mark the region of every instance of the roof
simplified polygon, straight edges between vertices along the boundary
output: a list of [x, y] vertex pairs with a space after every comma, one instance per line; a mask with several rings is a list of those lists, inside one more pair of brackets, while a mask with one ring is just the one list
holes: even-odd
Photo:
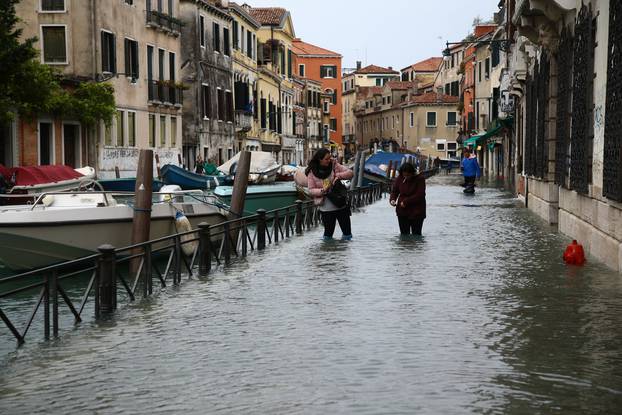
[[305, 42], [299, 39], [294, 39], [292, 46], [292, 50], [296, 55], [301, 56], [318, 56], [333, 57], [337, 57], [341, 58], [342, 56], [335, 52], [313, 45]]
[[404, 81], [390, 81], [385, 84], [385, 86], [386, 86], [392, 90], [404, 90], [412, 88], [417, 85], [417, 82], [411, 81], [406, 82]]
[[373, 65], [369, 65], [365, 67], [357, 70], [356, 69], [355, 73], [360, 74], [394, 74], [398, 75], [400, 73], [391, 69], [393, 68], [384, 68], [379, 66]]
[[440, 94], [433, 92], [429, 92], [419, 95], [414, 95], [411, 99], [406, 105], [411, 104], [457, 104], [459, 101], [459, 97], [442, 94]]
[[284, 17], [288, 13], [286, 9], [277, 7], [269, 7], [265, 8], [251, 8], [248, 10], [250, 15], [260, 23], [263, 25], [276, 26], [280, 25]]
[[230, 9], [235, 11], [241, 16], [249, 23], [256, 28], [258, 28], [261, 26], [260, 22], [259, 22], [250, 15], [249, 10], [249, 9], [238, 4], [234, 2], [229, 2], [229, 7]]
[[359, 87], [359, 94], [363, 97], [367, 97], [375, 95], [382, 94], [383, 92], [383, 87], [372, 86], [370, 87]]
[[419, 62], [402, 69], [402, 71], [412, 69], [410, 70], [421, 72], [437, 72], [438, 68], [443, 60], [443, 57], [432, 57]]

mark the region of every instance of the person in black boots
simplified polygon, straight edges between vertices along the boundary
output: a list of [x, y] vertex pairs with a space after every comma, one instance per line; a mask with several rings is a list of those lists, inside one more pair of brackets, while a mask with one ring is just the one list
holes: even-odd
[[409, 162], [402, 164], [399, 170], [399, 176], [396, 178], [390, 198], [390, 204], [396, 207], [396, 211], [401, 235], [421, 235], [424, 219], [426, 218], [425, 179], [422, 173], [417, 174], [413, 165]]

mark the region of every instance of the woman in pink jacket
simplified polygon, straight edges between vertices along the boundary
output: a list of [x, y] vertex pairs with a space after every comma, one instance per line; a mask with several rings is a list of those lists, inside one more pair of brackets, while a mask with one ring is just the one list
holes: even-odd
[[343, 235], [341, 240], [351, 240], [352, 238], [349, 206], [338, 207], [325, 196], [330, 190], [337, 180], [348, 179], [353, 178], [353, 172], [333, 159], [328, 149], [323, 148], [316, 151], [305, 172], [307, 176], [309, 193], [313, 196], [315, 205], [318, 205], [322, 216], [322, 220], [324, 227], [324, 240], [331, 240], [335, 229], [336, 223], [338, 221]]

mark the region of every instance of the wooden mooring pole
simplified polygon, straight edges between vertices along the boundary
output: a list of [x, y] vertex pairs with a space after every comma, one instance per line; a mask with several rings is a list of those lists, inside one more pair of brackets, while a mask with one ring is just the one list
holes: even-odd
[[[242, 151], [239, 158], [233, 186], [230, 209], [228, 217], [229, 220], [238, 219], [244, 216], [244, 210], [250, 170], [251, 158], [251, 151]], [[230, 236], [230, 240], [234, 248], [237, 249], [237, 245], [239, 230], [234, 227], [229, 234]]]
[[[152, 200], [153, 178], [153, 150], [141, 149], [140, 151], [136, 179], [134, 209], [132, 233], [132, 245], [141, 243], [149, 240], [150, 231]], [[140, 260], [133, 260], [131, 266], [133, 273], [137, 271], [140, 263]], [[133, 252], [133, 254], [139, 254], [143, 250], [139, 249]]]

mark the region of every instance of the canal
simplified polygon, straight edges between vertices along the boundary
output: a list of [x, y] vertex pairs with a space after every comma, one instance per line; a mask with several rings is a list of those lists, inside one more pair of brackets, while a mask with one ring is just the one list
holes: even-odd
[[[178, 288], [169, 288], [148, 300], [125, 306], [108, 321], [85, 323], [49, 343], [30, 342], [20, 349], [3, 347], [0, 359], [0, 413], [13, 414], [219, 413], [296, 414], [354, 413], [359, 414], [439, 414], [443, 413], [532, 414], [540, 413], [589, 414], [615, 413], [622, 408], [622, 277], [592, 260], [581, 268], [564, 266], [560, 258], [568, 240], [518, 204], [511, 196], [493, 188], [479, 188], [474, 196], [464, 195], [456, 177], [438, 176], [428, 181], [428, 216], [420, 239], [400, 239], [394, 214], [386, 198], [352, 216], [354, 241], [323, 243], [319, 228], [213, 272], [207, 280], [187, 280]], [[2, 326], [0, 335], [5, 341], [11, 334]]]

